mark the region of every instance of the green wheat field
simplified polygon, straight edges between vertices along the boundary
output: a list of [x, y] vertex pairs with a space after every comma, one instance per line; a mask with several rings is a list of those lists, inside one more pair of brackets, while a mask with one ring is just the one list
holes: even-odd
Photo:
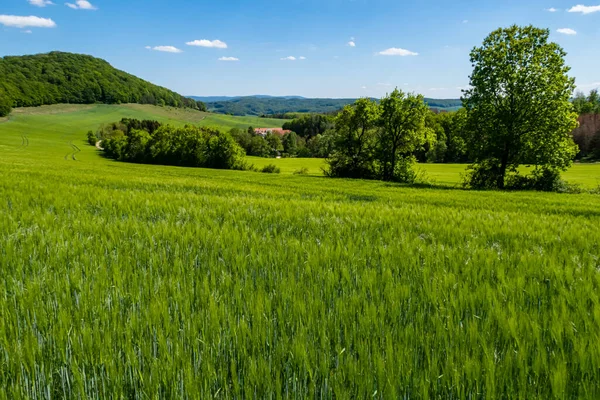
[[[280, 126], [284, 121], [232, 117], [138, 105], [56, 106], [16, 111], [0, 126], [0, 399], [169, 399], [232, 398], [255, 399], [385, 399], [600, 398], [600, 196], [591, 194], [476, 192], [457, 189], [465, 166], [421, 165], [433, 187], [411, 188], [387, 183], [328, 179], [321, 175], [322, 161], [249, 159], [258, 166], [275, 163], [282, 167], [281, 175], [117, 163], [102, 157], [99, 151], [85, 143], [86, 131], [123, 117], [150, 118], [175, 124], [191, 123], [224, 127]], [[564, 175], [566, 180], [592, 189], [600, 185], [600, 165], [576, 165]], [[306, 175], [293, 174], [303, 166], [309, 169]]]

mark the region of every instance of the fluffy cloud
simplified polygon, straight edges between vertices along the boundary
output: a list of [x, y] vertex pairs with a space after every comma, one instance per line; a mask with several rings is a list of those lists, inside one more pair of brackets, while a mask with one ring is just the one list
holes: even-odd
[[378, 53], [379, 55], [390, 56], [416, 56], [419, 54], [405, 49], [399, 48], [389, 48]]
[[180, 53], [183, 51], [173, 46], [153, 46], [155, 47], [150, 46], [146, 46], [145, 48], [151, 50], [163, 52], [174, 53]]
[[39, 7], [45, 7], [48, 5], [54, 5], [54, 3], [52, 1], [48, 0], [28, 0], [28, 2], [32, 5]]
[[351, 47], [356, 47], [356, 43], [354, 41], [350, 41], [346, 44]]
[[574, 30], [569, 28], [560, 28], [562, 29], [558, 29], [557, 32], [562, 34], [569, 35], [575, 35], [578, 33]]
[[0, 24], [9, 27], [26, 28], [26, 27], [49, 28], [53, 28], [57, 26], [55, 22], [51, 19], [42, 18], [35, 16], [22, 16], [4, 15], [0, 15]]
[[301, 57], [300, 55], [299, 60], [306, 60], [306, 57], [302, 56]]
[[214, 40], [212, 41], [204, 39], [202, 40], [196, 40], [185, 43], [190, 46], [193, 46], [209, 48], [215, 48], [224, 49], [228, 48], [227, 44], [226, 43], [219, 40]]
[[552, 13], [553, 13], [558, 11], [556, 8], [552, 7], [545, 10]]
[[568, 10], [568, 12], [573, 13], [592, 14], [590, 13], [600, 12], [600, 5], [594, 6], [577, 5]]
[[288, 61], [296, 61], [297, 59], [297, 58], [293, 56], [289, 56], [287, 57], [281, 58], [281, 60]]
[[222, 57], [217, 60], [222, 61], [227, 61], [231, 62], [235, 61], [239, 61], [239, 59], [235, 57]]
[[73, 9], [91, 10], [95, 10], [98, 9], [89, 2], [90, 1], [85, 0], [76, 0], [75, 3], [65, 3], [65, 5]]

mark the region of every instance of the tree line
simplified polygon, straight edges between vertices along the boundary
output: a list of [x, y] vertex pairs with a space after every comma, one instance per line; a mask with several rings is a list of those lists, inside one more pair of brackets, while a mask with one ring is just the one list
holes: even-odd
[[103, 103], [108, 104], [131, 103], [149, 104], [162, 106], [185, 107], [207, 111], [204, 103], [187, 98], [165, 88], [157, 86], [112, 67], [108, 62], [91, 56], [59, 52], [52, 52], [47, 54], [0, 58], [0, 116], [7, 116], [13, 107], [27, 107], [62, 103], [83, 104]]
[[222, 169], [248, 169], [244, 159], [244, 151], [228, 133], [212, 128], [191, 126], [177, 127], [162, 124], [156, 121], [141, 121], [133, 119], [123, 119], [119, 122], [103, 125], [95, 132], [88, 132], [88, 140], [91, 145], [99, 141], [107, 157], [122, 161], [139, 163]]
[[[434, 114], [427, 108], [424, 97], [395, 90], [379, 101], [365, 98], [346, 106], [333, 118], [325, 116], [306, 116], [284, 124], [285, 128], [292, 130], [307, 144], [316, 136], [327, 145], [327, 176], [402, 182], [414, 182], [416, 175], [413, 167], [416, 161], [445, 162], [471, 162], [465, 180], [465, 186], [478, 189], [523, 189], [556, 190], [561, 189], [560, 173], [568, 168], [581, 150], [573, 140], [573, 132], [578, 125], [578, 113], [598, 113], [598, 93], [594, 91], [587, 97], [581, 95], [571, 98], [576, 82], [569, 75], [570, 68], [564, 63], [566, 54], [560, 46], [549, 41], [549, 29], [512, 26], [494, 31], [484, 40], [483, 45], [472, 50], [470, 60], [474, 68], [470, 78], [470, 88], [463, 92], [462, 103], [464, 108], [455, 113]], [[595, 130], [588, 146], [597, 146], [599, 132]], [[528, 166], [530, 173], [523, 175], [520, 166]]]

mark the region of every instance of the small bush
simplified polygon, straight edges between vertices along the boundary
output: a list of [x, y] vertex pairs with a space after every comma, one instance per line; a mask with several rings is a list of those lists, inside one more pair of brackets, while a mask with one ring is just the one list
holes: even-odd
[[496, 162], [484, 161], [482, 163], [470, 165], [467, 169], [467, 173], [464, 176], [463, 187], [470, 189], [481, 190], [490, 190], [498, 188], [498, 182], [501, 176], [500, 169]]
[[0, 117], [5, 117], [9, 115], [12, 110], [12, 103], [6, 98], [0, 96]]
[[308, 173], [308, 168], [304, 167], [303, 167], [299, 169], [295, 171], [294, 170], [294, 175], [307, 175]]
[[87, 134], [87, 140], [90, 145], [95, 146], [97, 139], [96, 135], [93, 131], [89, 130]]
[[413, 168], [416, 163], [415, 157], [404, 157], [398, 159], [394, 169], [394, 180], [395, 182], [412, 184], [416, 182], [418, 177], [417, 173]]
[[281, 172], [280, 168], [275, 165], [271, 164], [268, 165], [262, 168], [261, 172], [264, 173], [273, 173], [278, 174]]

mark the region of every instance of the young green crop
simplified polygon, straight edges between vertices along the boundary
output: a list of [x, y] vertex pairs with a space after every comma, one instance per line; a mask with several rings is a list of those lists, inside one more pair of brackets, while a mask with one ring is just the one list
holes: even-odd
[[[95, 107], [57, 114], [18, 115], [0, 126], [0, 398], [460, 398], [598, 398], [600, 310], [600, 197], [588, 194], [508, 193], [408, 188], [386, 183], [327, 179], [311, 168], [309, 176], [292, 174], [302, 165], [300, 160], [266, 160], [293, 164], [280, 175], [129, 164], [103, 159], [95, 148], [84, 143], [87, 130], [125, 116], [156, 117], [124, 107]], [[600, 167], [588, 166], [597, 175]]]

